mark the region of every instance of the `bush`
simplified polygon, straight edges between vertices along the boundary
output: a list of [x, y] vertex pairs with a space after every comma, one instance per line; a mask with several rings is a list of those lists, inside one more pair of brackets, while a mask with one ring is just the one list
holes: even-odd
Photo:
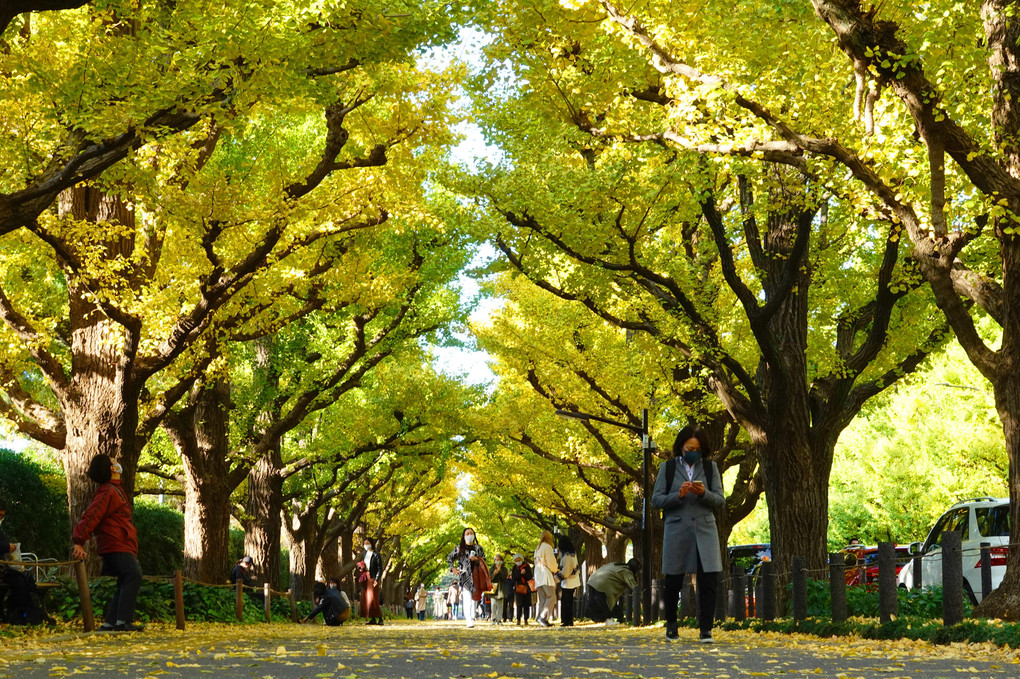
[[[943, 592], [941, 587], [934, 586], [915, 591], [897, 587], [898, 615], [902, 617], [929, 619], [941, 619]], [[879, 596], [877, 583], [871, 583], [864, 586], [847, 587], [847, 612], [849, 617], [867, 618], [879, 616]], [[807, 583], [807, 613], [809, 617], [831, 618], [831, 598], [829, 582], [825, 580], [817, 580], [809, 579]], [[972, 610], [972, 606], [964, 595], [964, 614], [969, 616]], [[788, 585], [788, 596], [792, 591], [792, 585]]]
[[138, 532], [139, 550], [139, 560], [143, 574], [148, 575], [171, 575], [174, 571], [182, 568], [183, 562], [184, 518], [182, 513], [165, 506], [136, 500], [134, 507], [134, 522]]
[[[235, 589], [228, 587], [211, 587], [185, 582], [183, 588], [185, 616], [187, 620], [199, 622], [237, 622], [235, 611]], [[169, 581], [146, 579], [140, 588], [136, 612], [137, 619], [143, 622], [155, 621], [170, 622], [175, 620], [173, 583]], [[47, 608], [51, 615], [67, 620], [81, 619], [80, 603], [76, 583], [71, 580], [60, 580], [60, 586], [50, 591], [47, 600]], [[111, 599], [116, 585], [115, 578], [98, 578], [90, 582], [89, 588], [97, 624], [102, 621], [105, 607]], [[253, 623], [265, 620], [262, 602], [254, 602], [246, 595], [242, 622]], [[271, 601], [271, 616], [274, 621], [284, 622], [290, 619], [290, 602], [282, 597], [273, 597]], [[297, 602], [299, 615], [306, 616], [311, 609], [311, 602]]]
[[66, 495], [66, 485], [62, 469], [39, 462], [26, 455], [0, 448], [0, 497], [7, 503], [7, 515], [2, 527], [5, 535], [13, 542], [21, 542], [23, 551], [33, 552], [41, 558], [68, 558], [70, 549], [70, 527]]

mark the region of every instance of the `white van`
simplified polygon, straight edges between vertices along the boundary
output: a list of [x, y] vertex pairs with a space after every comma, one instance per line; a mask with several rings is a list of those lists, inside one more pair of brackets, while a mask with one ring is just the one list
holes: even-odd
[[[964, 589], [972, 603], [976, 605], [981, 599], [981, 570], [980, 543], [991, 544], [991, 584], [993, 589], [998, 587], [1005, 573], [1009, 539], [1009, 498], [980, 497], [956, 503], [938, 519], [924, 543], [916, 542], [910, 545], [910, 553], [922, 555], [922, 587], [942, 585], [942, 549], [940, 544], [941, 534], [948, 531], [961, 532]], [[907, 563], [901, 570], [898, 577], [899, 586], [912, 589], [914, 581], [914, 568], [912, 563]]]

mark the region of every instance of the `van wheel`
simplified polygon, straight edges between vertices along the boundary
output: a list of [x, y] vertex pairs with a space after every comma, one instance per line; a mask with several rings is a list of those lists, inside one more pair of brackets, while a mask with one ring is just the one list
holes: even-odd
[[963, 583], [963, 587], [964, 591], [972, 606], [977, 606], [978, 602], [968, 581], [964, 577]]

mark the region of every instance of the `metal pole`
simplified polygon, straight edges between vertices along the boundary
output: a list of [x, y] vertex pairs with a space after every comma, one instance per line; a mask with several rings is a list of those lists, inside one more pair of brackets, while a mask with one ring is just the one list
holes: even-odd
[[651, 464], [651, 451], [653, 444], [649, 436], [649, 417], [647, 409], [642, 409], [642, 497], [642, 596], [643, 624], [648, 625], [652, 623], [652, 569], [651, 558], [651, 528], [649, 519], [650, 503], [649, 477]]

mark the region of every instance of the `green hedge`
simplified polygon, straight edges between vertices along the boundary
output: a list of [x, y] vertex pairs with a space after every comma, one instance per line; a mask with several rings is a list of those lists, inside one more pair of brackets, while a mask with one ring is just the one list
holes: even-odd
[[65, 477], [61, 468], [37, 461], [28, 456], [0, 448], [0, 495], [7, 507], [7, 515], [2, 527], [4, 534], [13, 542], [20, 542], [24, 551], [32, 552], [41, 557], [68, 558], [70, 551], [70, 527], [67, 502]]
[[[8, 512], [2, 527], [4, 533], [14, 542], [22, 542], [24, 550], [32, 552], [43, 558], [67, 559], [70, 554], [70, 532], [64, 471], [60, 466], [38, 461], [30, 456], [0, 448], [0, 497], [6, 501]], [[134, 508], [134, 522], [138, 530], [140, 566], [145, 575], [169, 575], [183, 566], [184, 518], [182, 513], [168, 506], [156, 504], [148, 500], [136, 500]], [[243, 555], [244, 531], [231, 528], [229, 541], [230, 567]], [[280, 584], [285, 588], [289, 582], [289, 563], [287, 550], [281, 550]]]
[[[227, 587], [208, 587], [185, 582], [183, 588], [185, 615], [187, 620], [203, 622], [237, 622], [235, 611], [235, 589]], [[137, 618], [143, 622], [155, 621], [170, 622], [175, 620], [173, 584], [169, 581], [155, 581], [146, 579], [140, 588], [136, 612]], [[47, 609], [52, 616], [65, 620], [81, 619], [79, 597], [76, 583], [70, 580], [60, 579], [60, 586], [51, 590], [47, 596]], [[111, 599], [116, 583], [115, 578], [101, 578], [90, 581], [90, 592], [97, 623], [102, 620], [104, 608]], [[263, 605], [246, 596], [242, 622], [249, 623], [264, 621]], [[282, 597], [274, 597], [271, 601], [271, 616], [274, 621], [290, 621], [290, 602]], [[307, 615], [311, 608], [310, 602], [297, 602], [300, 616]]]

